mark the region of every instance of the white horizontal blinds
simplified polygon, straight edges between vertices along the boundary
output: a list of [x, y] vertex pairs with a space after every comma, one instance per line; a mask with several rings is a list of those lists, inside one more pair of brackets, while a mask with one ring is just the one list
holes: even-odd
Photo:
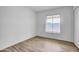
[[47, 16], [46, 25], [46, 32], [53, 33], [60, 33], [60, 15], [54, 15], [52, 16]]
[[46, 32], [50, 32], [51, 34], [52, 30], [52, 16], [47, 16], [46, 25]]
[[52, 28], [52, 32], [55, 33], [60, 33], [60, 15], [53, 15], [52, 22], [53, 20]]
[[52, 18], [53, 23], [60, 23], [60, 15], [53, 15]]

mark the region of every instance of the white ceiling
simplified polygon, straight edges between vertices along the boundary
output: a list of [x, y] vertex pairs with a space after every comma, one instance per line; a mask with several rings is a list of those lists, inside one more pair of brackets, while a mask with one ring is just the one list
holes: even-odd
[[28, 6], [28, 8], [32, 9], [34, 11], [38, 12], [46, 10], [54, 9], [59, 8], [64, 6]]

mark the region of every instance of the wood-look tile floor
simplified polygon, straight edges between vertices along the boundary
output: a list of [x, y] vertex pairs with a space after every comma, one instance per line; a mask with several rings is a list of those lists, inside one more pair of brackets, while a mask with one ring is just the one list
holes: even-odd
[[11, 47], [5, 49], [0, 52], [78, 52], [79, 51], [77, 47], [72, 43], [59, 40], [52, 39], [40, 37], [37, 37], [30, 39], [15, 45]]

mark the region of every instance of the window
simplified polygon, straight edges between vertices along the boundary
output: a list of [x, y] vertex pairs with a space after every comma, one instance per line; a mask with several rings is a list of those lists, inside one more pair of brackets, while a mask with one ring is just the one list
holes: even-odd
[[45, 31], [49, 33], [60, 33], [60, 15], [55, 15], [51, 16], [47, 16], [46, 25], [46, 27]]

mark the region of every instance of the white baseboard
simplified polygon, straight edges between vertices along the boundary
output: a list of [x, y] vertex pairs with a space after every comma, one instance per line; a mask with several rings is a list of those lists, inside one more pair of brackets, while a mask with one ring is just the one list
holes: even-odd
[[[6, 45], [5, 43], [3, 47], [0, 47], [0, 50], [2, 50], [9, 47], [17, 44], [23, 41], [27, 40], [36, 36], [36, 35], [32, 35], [27, 37], [26, 35], [25, 39], [23, 36], [23, 39], [19, 40], [16, 41], [11, 43], [12, 44], [8, 44], [8, 41], [7, 43]], [[79, 47], [78, 44], [74, 44], [77, 46], [78, 46], [78, 49]], [[45, 37], [47, 36], [39, 36], [41, 37]], [[50, 37], [46, 37], [48, 38], [50, 38]], [[55, 39], [57, 38], [52, 38]], [[59, 38], [58, 40], [60, 40]], [[65, 41], [64, 39], [63, 41]], [[69, 42], [71, 42], [70, 40]], [[37, 35], [38, 36], [40, 35]]]
[[6, 46], [5, 43], [3, 47], [0, 47], [0, 50], [2, 50], [14, 45], [15, 45], [21, 42], [32, 38], [36, 36], [37, 35], [31, 35], [33, 36], [29, 36], [24, 38], [20, 40], [15, 41], [17, 42], [12, 42], [11, 44], [7, 44], [9, 43], [7, 42]]
[[73, 43], [75, 44], [77, 48], [79, 48], [79, 44], [77, 43]]
[[[44, 37], [45, 37], [53, 39], [61, 40], [63, 39], [55, 38], [54, 38], [46, 36], [39, 35], [37, 36]], [[62, 41], [66, 41], [74, 43], [74, 41], [66, 40], [66, 39]]]

